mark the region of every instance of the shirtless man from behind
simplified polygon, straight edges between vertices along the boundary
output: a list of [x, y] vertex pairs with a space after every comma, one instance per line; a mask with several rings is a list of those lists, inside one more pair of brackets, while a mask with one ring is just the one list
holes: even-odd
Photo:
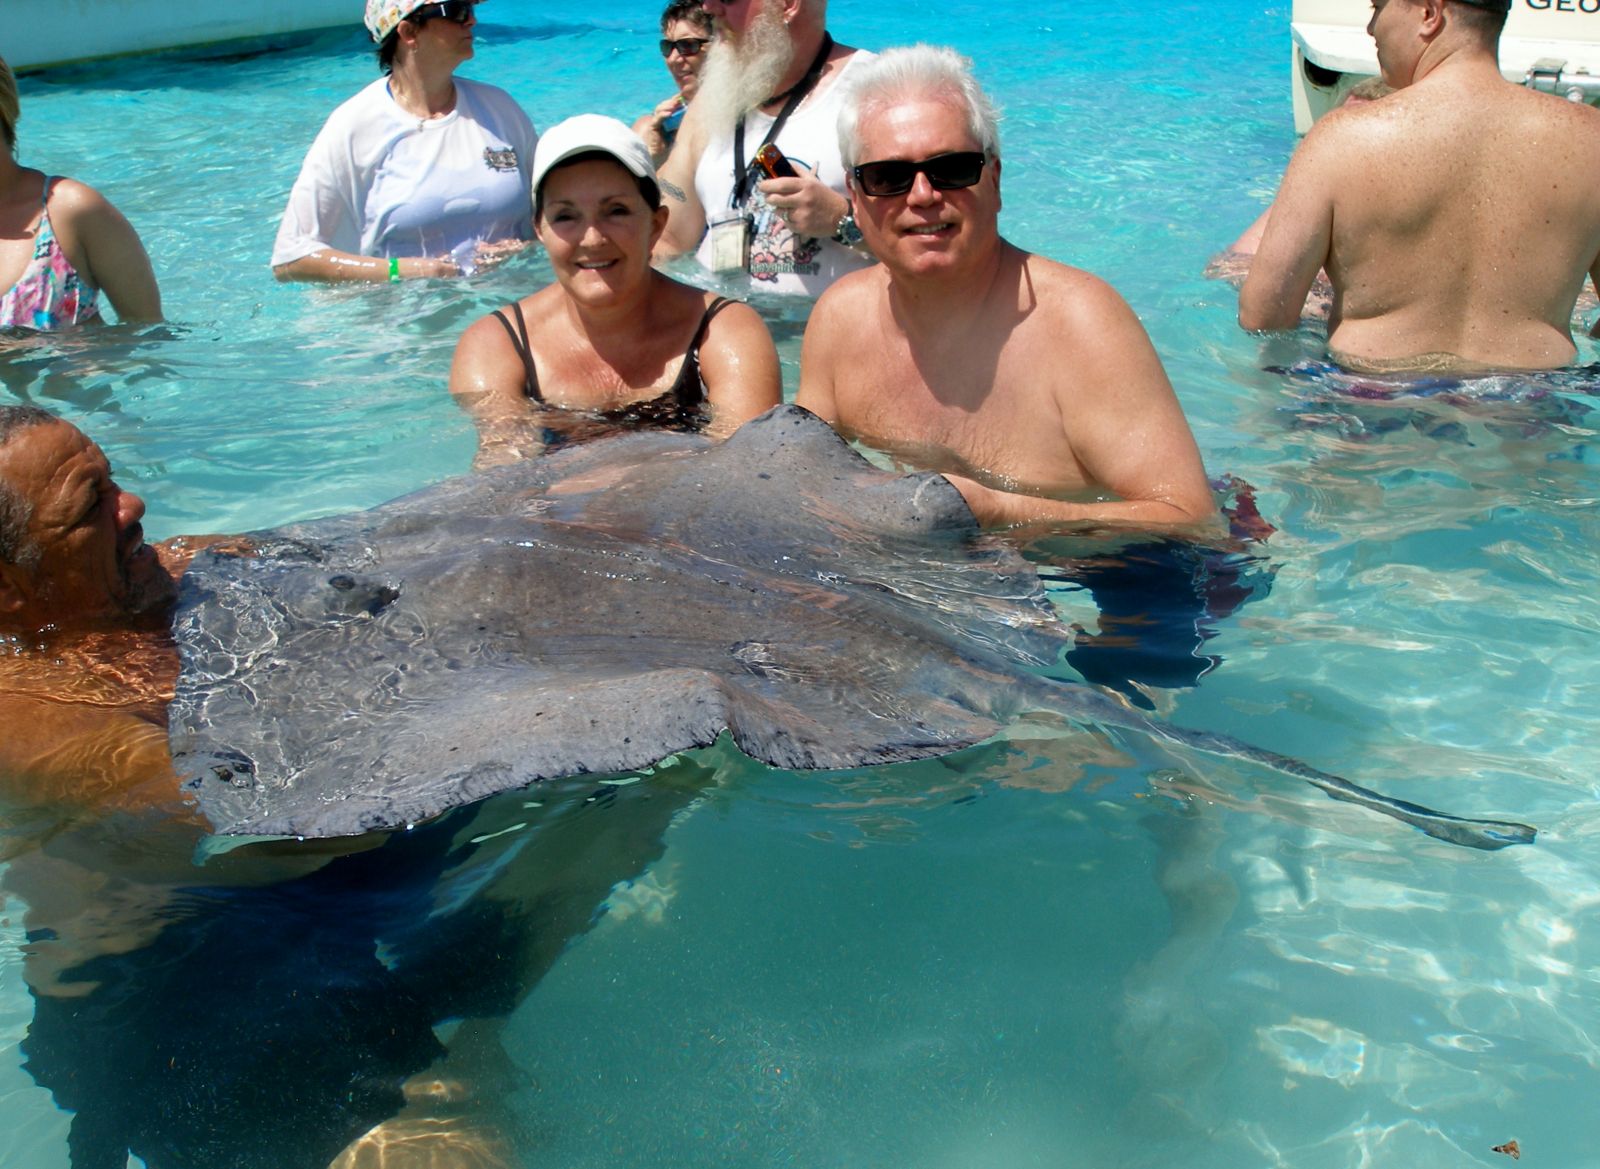
[[1496, 50], [1510, 0], [1375, 0], [1368, 30], [1375, 40], [1382, 79], [1398, 91], [1382, 101], [1331, 113], [1311, 129], [1290, 163], [1240, 299], [1239, 322], [1247, 330], [1294, 329], [1319, 268], [1325, 267], [1334, 288], [1327, 346], [1337, 363], [1359, 372], [1420, 371], [1460, 372], [1559, 368], [1576, 356], [1568, 324], [1586, 275], [1600, 281], [1600, 111], [1526, 89], [1501, 77]]
[[840, 135], [856, 220], [880, 266], [846, 276], [821, 296], [805, 332], [798, 403], [861, 440], [914, 466], [945, 472], [986, 526], [1078, 520], [1104, 527], [1182, 528], [1211, 521], [1217, 513], [1197, 448], [1162, 366], [1140, 322], [1119, 295], [1097, 277], [1014, 248], [998, 235], [1000, 163], [995, 114], [964, 59], [951, 50], [921, 46], [887, 52], [858, 69], [840, 115]]

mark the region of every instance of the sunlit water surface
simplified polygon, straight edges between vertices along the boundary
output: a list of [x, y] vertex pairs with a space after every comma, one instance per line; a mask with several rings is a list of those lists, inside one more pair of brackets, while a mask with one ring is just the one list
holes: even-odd
[[[1266, 344], [1236, 330], [1231, 288], [1199, 277], [1206, 260], [1264, 207], [1292, 147], [1286, 6], [1230, 3], [889, 6], [834, 0], [830, 26], [841, 40], [873, 47], [930, 39], [963, 46], [1004, 108], [1004, 229], [1014, 241], [1102, 274], [1145, 320], [1192, 420], [1210, 470], [1249, 479], [1270, 522], [1271, 591], [1219, 622], [1206, 650], [1224, 660], [1193, 689], [1151, 692], [1160, 713], [1185, 725], [1230, 733], [1435, 808], [1527, 820], [1542, 829], [1538, 845], [1485, 854], [1450, 847], [1258, 769], [1075, 735], [1043, 721], [946, 761], [827, 776], [771, 772], [718, 749], [639, 783], [506, 797], [446, 828], [463, 848], [419, 899], [417, 914], [477, 907], [530, 943], [484, 1043], [456, 1042], [450, 1065], [527, 1166], [1291, 1166], [1295, 1169], [1506, 1164], [1491, 1148], [1511, 1138], [1543, 1169], [1593, 1165], [1600, 1005], [1600, 847], [1596, 799], [1598, 472], [1588, 379], [1355, 404], [1314, 367], [1318, 335]], [[151, 506], [151, 535], [250, 529], [367, 506], [468, 468], [474, 433], [443, 389], [453, 342], [467, 322], [549, 277], [537, 253], [465, 282], [331, 290], [274, 284], [265, 259], [303, 149], [331, 108], [374, 75], [362, 32], [354, 27], [277, 51], [218, 60], [156, 58], [24, 78], [22, 161], [97, 184], [136, 223], [155, 262], [171, 325], [25, 342], [0, 354], [4, 392], [62, 411], [94, 436]], [[542, 127], [582, 110], [632, 117], [666, 92], [650, 6], [627, 12], [551, 0], [494, 0], [481, 11], [479, 56], [464, 72], [509, 88]], [[0, 1165], [67, 1167], [67, 1116], [24, 1069], [19, 1047], [35, 1010], [23, 979], [24, 903], [12, 895], [0, 922]], [[793, 394], [803, 309], [768, 306]], [[22, 820], [6, 841], [18, 874], [39, 849]], [[212, 977], [177, 951], [162, 970], [175, 986]], [[1093, 628], [1093, 605], [1062, 588], [1062, 611]], [[257, 991], [242, 985], [233, 1004], [248, 1019]], [[262, 1147], [252, 1165], [293, 1165]]]

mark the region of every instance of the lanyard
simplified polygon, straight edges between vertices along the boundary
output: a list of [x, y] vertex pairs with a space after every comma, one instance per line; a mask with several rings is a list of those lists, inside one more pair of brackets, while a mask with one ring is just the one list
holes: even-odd
[[[765, 146], [774, 141], [793, 112], [816, 86], [834, 44], [830, 35], [825, 32], [820, 48], [805, 75], [787, 94], [787, 100], [760, 145]], [[734, 185], [731, 206], [737, 207], [743, 203], [751, 186], [752, 168], [746, 164], [744, 154], [745, 121], [741, 115], [734, 129]]]

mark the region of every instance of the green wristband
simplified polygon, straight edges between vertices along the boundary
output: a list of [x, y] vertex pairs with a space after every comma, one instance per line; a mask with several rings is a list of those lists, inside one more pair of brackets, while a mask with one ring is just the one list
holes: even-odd
[[388, 268], [389, 274], [388, 278], [390, 282], [399, 283], [402, 279], [400, 272], [400, 265], [398, 257], [391, 257], [388, 262]]

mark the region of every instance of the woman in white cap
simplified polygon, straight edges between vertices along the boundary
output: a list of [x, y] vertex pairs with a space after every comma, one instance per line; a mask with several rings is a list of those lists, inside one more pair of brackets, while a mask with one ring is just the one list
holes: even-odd
[[502, 253], [504, 241], [528, 240], [531, 234], [530, 166], [536, 138], [532, 123], [513, 99], [501, 89], [454, 76], [455, 69], [474, 54], [475, 0], [451, 0], [419, 4], [411, 0], [367, 0], [365, 19], [385, 75], [336, 109], [314, 141], [292, 190], [270, 261], [279, 280], [383, 281], [459, 275], [472, 269], [481, 250]]
[[637, 424], [706, 432], [720, 437], [781, 401], [781, 377], [776, 350], [764, 322], [750, 307], [673, 280], [650, 267], [651, 252], [668, 221], [649, 152], [643, 141], [619, 120], [582, 114], [552, 127], [539, 141], [533, 171], [536, 236], [547, 250], [557, 282], [477, 321], [463, 333], [455, 352], [449, 386], [480, 424], [479, 465], [502, 462], [554, 445]]

